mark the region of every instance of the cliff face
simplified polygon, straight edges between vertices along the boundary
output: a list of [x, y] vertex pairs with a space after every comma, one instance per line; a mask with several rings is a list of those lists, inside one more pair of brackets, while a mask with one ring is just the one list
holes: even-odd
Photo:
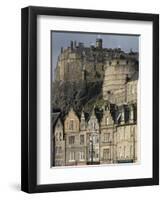
[[81, 110], [82, 112], [83, 108], [85, 112], [89, 114], [93, 108], [94, 104], [102, 98], [102, 81], [91, 82], [81, 81], [77, 81], [73, 82], [69, 81], [55, 81], [52, 86], [52, 108], [54, 111], [57, 110], [61, 110], [62, 112], [62, 116], [63, 116], [69, 112], [70, 107], [74, 107], [73, 108], [80, 117]]
[[[54, 81], [52, 84], [52, 111], [61, 110], [63, 118], [67, 114], [71, 106], [79, 116], [82, 110], [89, 115], [94, 105], [104, 104], [104, 101], [108, 101], [106, 97], [103, 101], [102, 89], [103, 81], [107, 88], [108, 84], [116, 85], [120, 78], [116, 78], [114, 84], [112, 80], [117, 74], [111, 75], [109, 82], [105, 79], [105, 75], [106, 69], [110, 67], [115, 64], [116, 70], [120, 71], [123, 66], [120, 67], [121, 64], [129, 65], [130, 61], [128, 60], [132, 60], [135, 64], [138, 59], [138, 53], [131, 52], [127, 54], [120, 49], [108, 49], [102, 47], [102, 40], [96, 40], [96, 46], [86, 47], [82, 44], [76, 45], [72, 41], [70, 47], [65, 49], [61, 48], [61, 54], [59, 55], [57, 65], [55, 69], [55, 76]], [[119, 77], [122, 78], [121, 74], [125, 75], [130, 72], [131, 67], [127, 67], [129, 68], [128, 72], [122, 72]], [[134, 69], [138, 65], [134, 64]], [[125, 66], [124, 70], [127, 68]], [[106, 95], [108, 91], [107, 89], [106, 93]]]

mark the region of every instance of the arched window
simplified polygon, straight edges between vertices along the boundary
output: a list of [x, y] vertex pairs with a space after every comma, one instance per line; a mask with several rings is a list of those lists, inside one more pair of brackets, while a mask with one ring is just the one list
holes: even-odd
[[109, 117], [106, 117], [106, 121], [105, 119], [106, 122], [106, 125], [109, 125]]

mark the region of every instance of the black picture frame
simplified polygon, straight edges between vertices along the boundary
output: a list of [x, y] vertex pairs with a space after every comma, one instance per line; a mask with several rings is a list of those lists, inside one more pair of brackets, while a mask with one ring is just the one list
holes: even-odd
[[[159, 185], [159, 14], [132, 13], [124, 12], [103, 11], [95, 10], [69, 9], [63, 8], [38, 7], [32, 6], [22, 9], [21, 14], [21, 78], [22, 76], [21, 85], [21, 159], [21, 190], [30, 193], [64, 191], [73, 190], [96, 189], [104, 188], [127, 187], [136, 186]], [[145, 178], [135, 179], [106, 181], [84, 182], [69, 183], [57, 184], [37, 185], [37, 15], [62, 16], [81, 17], [111, 19], [136, 20], [141, 21], [151, 21], [153, 24], [153, 178]]]

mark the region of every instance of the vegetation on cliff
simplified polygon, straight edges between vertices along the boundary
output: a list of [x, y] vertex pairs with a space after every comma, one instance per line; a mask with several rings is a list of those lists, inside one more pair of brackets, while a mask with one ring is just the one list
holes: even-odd
[[99, 107], [103, 104], [102, 95], [102, 81], [91, 82], [83, 81], [74, 81], [76, 82], [68, 81], [55, 81], [52, 85], [52, 109], [54, 112], [57, 111], [61, 111], [63, 117], [67, 114], [71, 106], [73, 108], [79, 117], [80, 117], [81, 113], [83, 110], [88, 118], [94, 106]]

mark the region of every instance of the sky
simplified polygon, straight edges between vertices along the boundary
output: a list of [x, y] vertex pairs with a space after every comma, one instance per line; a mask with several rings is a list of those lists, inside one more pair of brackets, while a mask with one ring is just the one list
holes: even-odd
[[[139, 47], [139, 36], [137, 35], [122, 35], [112, 34], [92, 33], [87, 33], [69, 32], [65, 32], [53, 31], [52, 34], [51, 43], [52, 41], [52, 67], [53, 73], [56, 66], [58, 55], [59, 55], [61, 51], [61, 47], [66, 48], [69, 46], [70, 46], [70, 42], [71, 40], [75, 41], [76, 39], [77, 45], [79, 41], [80, 42], [84, 43], [84, 46], [88, 47], [92, 44], [94, 44], [94, 46], [96, 42], [96, 38], [101, 38], [103, 41], [103, 47], [106, 48], [121, 48], [123, 51], [128, 52], [129, 52], [131, 48], [133, 51], [137, 51], [138, 53]], [[54, 72], [53, 75], [54, 77]]]

